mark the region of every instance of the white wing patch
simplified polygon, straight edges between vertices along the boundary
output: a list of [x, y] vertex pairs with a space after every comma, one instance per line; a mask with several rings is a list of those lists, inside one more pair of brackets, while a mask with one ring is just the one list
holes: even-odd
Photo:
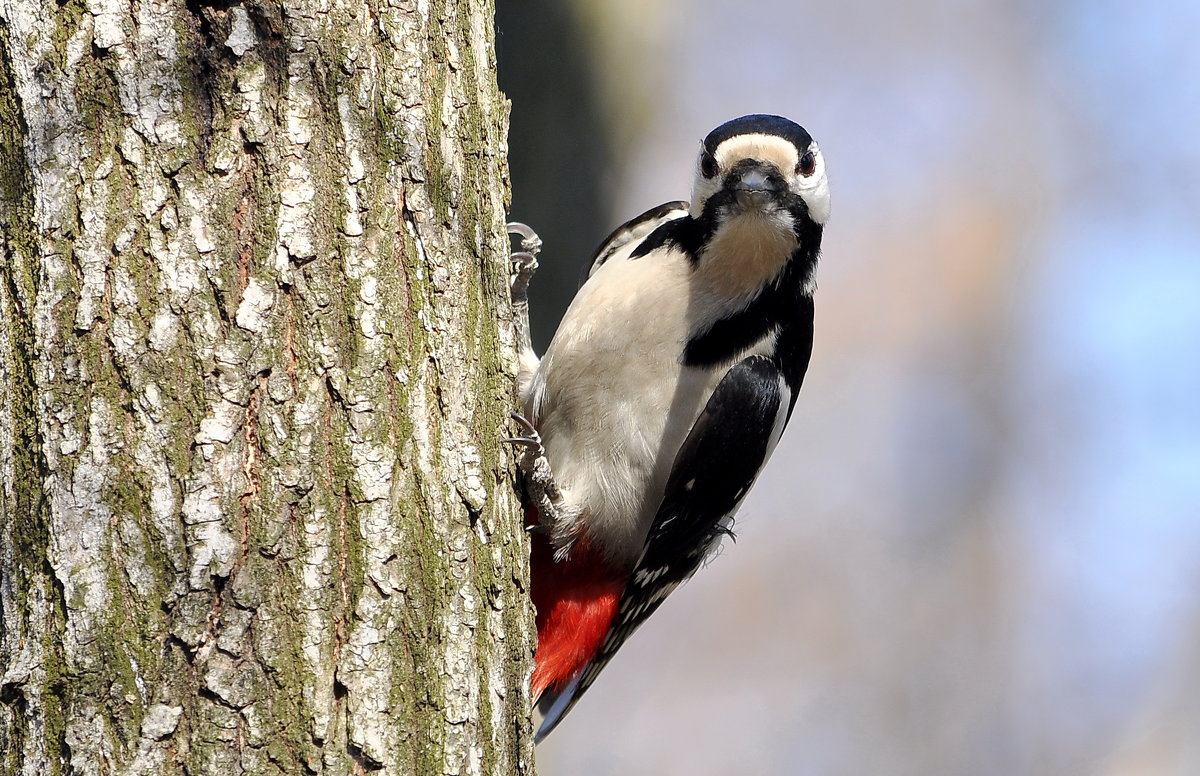
[[783, 433], [788, 417], [788, 413], [791, 402], [792, 391], [781, 374], [778, 378], [778, 383], [780, 394], [780, 400], [774, 425], [768, 442], [763, 461], [764, 466], [773, 453]]
[[654, 583], [666, 573], [670, 570], [669, 567], [661, 567], [653, 570], [647, 569], [642, 569], [637, 571], [634, 578], [635, 584], [642, 586]]
[[656, 228], [669, 221], [688, 215], [688, 208], [682, 205], [667, 211], [656, 218], [648, 219], [639, 222], [635, 219], [631, 224], [617, 230], [599, 251], [588, 272], [589, 278], [604, 264], [613, 260], [625, 260]]
[[657, 605], [668, 596], [679, 586], [682, 582], [670, 582], [652, 590], [648, 597], [640, 601], [632, 610], [622, 613], [622, 622], [634, 622], [639, 624], [642, 617], [646, 612]]

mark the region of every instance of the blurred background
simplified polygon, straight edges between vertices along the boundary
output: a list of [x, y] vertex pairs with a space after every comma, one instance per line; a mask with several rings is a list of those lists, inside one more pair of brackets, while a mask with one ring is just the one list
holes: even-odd
[[512, 100], [512, 217], [532, 224], [547, 241], [533, 293], [535, 337], [547, 343], [596, 243], [616, 224], [660, 202], [687, 197], [699, 140], [721, 121], [750, 112], [780, 113], [801, 122], [820, 141], [830, 172], [834, 206], [819, 274], [816, 344], [809, 374], [785, 439], [740, 513], [738, 539], [650, 619], [537, 754], [542, 776], [614, 774], [964, 775], [1195, 776], [1200, 773], [1200, 45], [1200, 5], [1190, 0], [974, 0], [844, 0], [563, 0], [498, 4], [500, 83]]

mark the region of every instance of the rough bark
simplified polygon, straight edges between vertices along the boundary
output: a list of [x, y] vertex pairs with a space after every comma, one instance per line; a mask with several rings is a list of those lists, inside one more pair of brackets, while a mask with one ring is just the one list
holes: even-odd
[[527, 684], [532, 640], [525, 545], [501, 445], [513, 374], [504, 218], [506, 105], [496, 87], [490, 3], [404, 0], [201, 2], [197, 0], [4, 0], [0, 32], [0, 366], [4, 395], [0, 408], [0, 772], [31, 774], [343, 774], [531, 774]]

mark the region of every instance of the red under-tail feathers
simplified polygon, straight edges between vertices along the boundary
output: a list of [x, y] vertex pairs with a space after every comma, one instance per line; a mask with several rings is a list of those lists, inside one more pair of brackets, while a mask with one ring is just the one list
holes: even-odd
[[[565, 686], [590, 662], [601, 645], [615, 615], [625, 582], [583, 538], [577, 542], [566, 560], [555, 563], [552, 546], [543, 534], [535, 532], [532, 536], [531, 561], [531, 596], [537, 611], [538, 644], [532, 681], [532, 691], [535, 702], [547, 689]], [[526, 510], [527, 525], [537, 521], [536, 511], [531, 507]]]

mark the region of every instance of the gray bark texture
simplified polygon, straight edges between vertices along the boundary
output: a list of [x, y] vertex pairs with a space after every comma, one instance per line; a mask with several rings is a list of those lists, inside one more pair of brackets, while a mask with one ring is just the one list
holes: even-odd
[[490, 0], [0, 0], [0, 378], [0, 772], [7, 774], [531, 774], [528, 678], [533, 644], [526, 543], [502, 444], [515, 369], [505, 234], [507, 104], [497, 89]]

